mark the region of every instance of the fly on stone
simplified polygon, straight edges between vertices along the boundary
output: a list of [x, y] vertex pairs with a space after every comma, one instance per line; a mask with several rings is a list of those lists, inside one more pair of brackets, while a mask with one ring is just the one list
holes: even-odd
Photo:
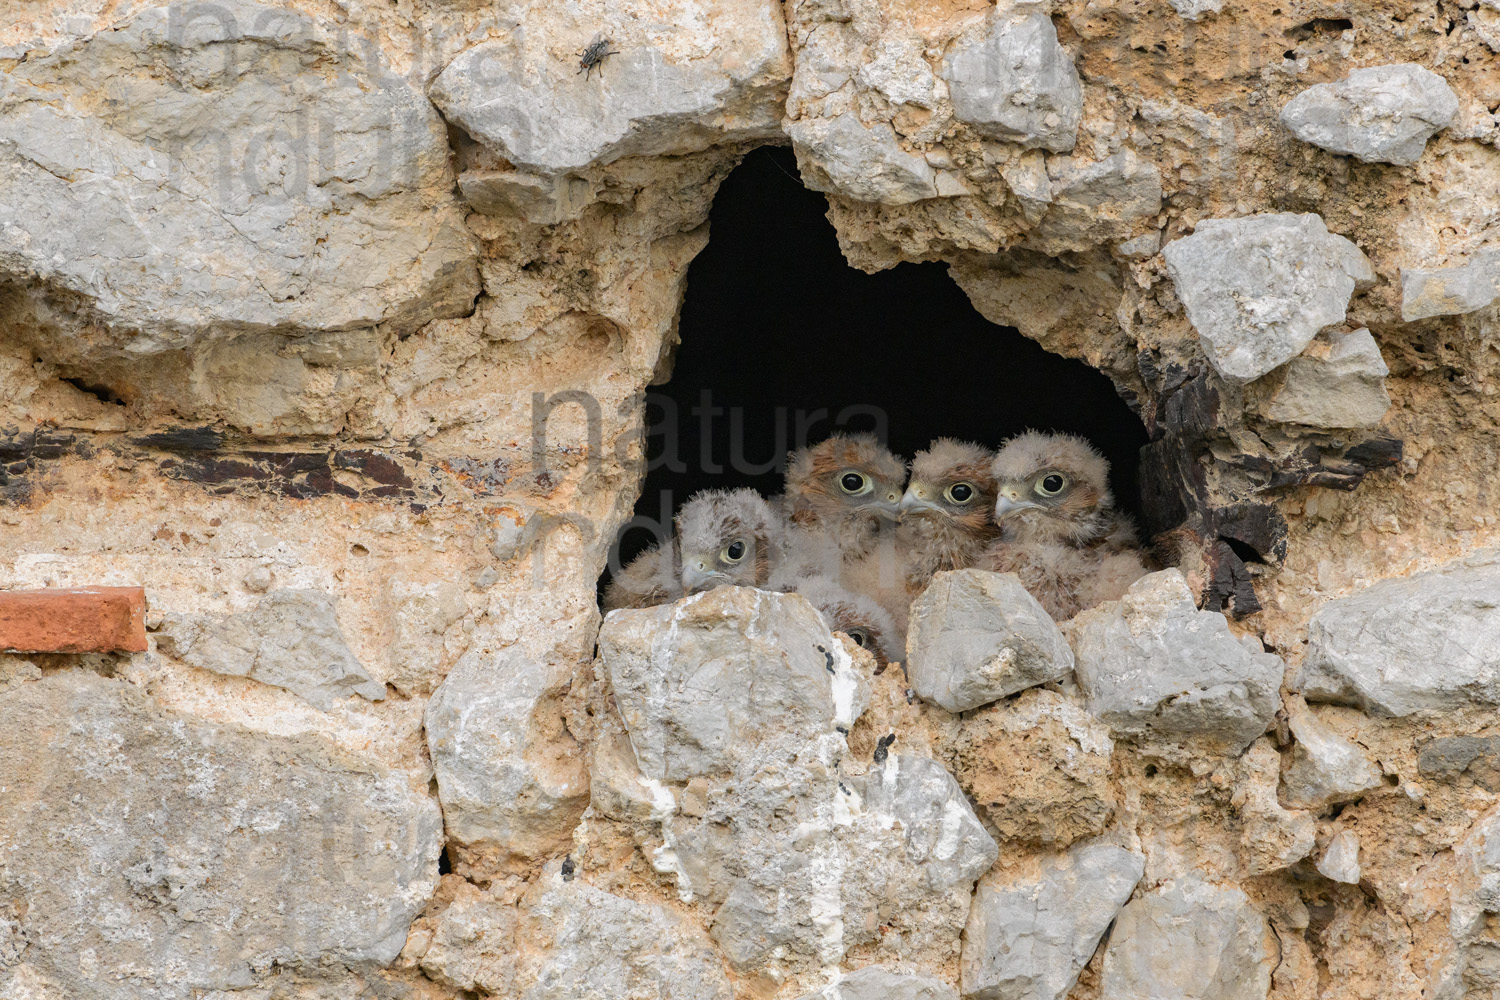
[[602, 63], [605, 58], [619, 53], [609, 47], [612, 43], [610, 39], [597, 34], [592, 42], [581, 52], [578, 72], [586, 72], [586, 79], [590, 78], [593, 67], [600, 67], [602, 76]]

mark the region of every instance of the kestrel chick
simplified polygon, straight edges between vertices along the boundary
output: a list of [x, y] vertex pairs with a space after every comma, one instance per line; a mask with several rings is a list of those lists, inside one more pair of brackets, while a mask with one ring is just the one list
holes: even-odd
[[1055, 620], [1061, 621], [1099, 603], [1120, 598], [1131, 583], [1150, 571], [1128, 517], [1114, 509], [1106, 459], [1083, 439], [1068, 435], [1026, 432], [1003, 445], [991, 466], [997, 483], [995, 518], [1003, 536], [988, 549], [979, 565], [990, 570], [1015, 573]]
[[790, 455], [783, 499], [783, 512], [793, 529], [805, 536], [816, 536], [831, 541], [845, 559], [867, 555], [882, 527], [895, 522], [905, 479], [905, 464], [881, 445], [872, 434], [835, 435], [818, 444], [800, 450]]
[[765, 586], [778, 555], [782, 532], [779, 518], [762, 497], [751, 489], [727, 491], [700, 491], [684, 504], [675, 518], [675, 536], [670, 546], [651, 546], [613, 577], [605, 592], [604, 609], [652, 607], [722, 585]]
[[915, 456], [900, 508], [901, 519], [896, 538], [903, 557], [908, 589], [913, 595], [923, 589], [936, 571], [968, 568], [977, 562], [987, 547], [1001, 535], [993, 517], [998, 488], [991, 469], [994, 454], [983, 446], [942, 438]]
[[723, 585], [763, 587], [767, 584], [782, 542], [782, 528], [778, 517], [767, 502], [753, 489], [743, 488], [729, 491], [712, 490], [698, 492], [682, 507], [676, 518], [678, 546], [681, 557], [681, 586], [683, 594], [692, 594]]
[[889, 663], [902, 655], [903, 644], [897, 643], [898, 633], [890, 615], [871, 599], [851, 592], [825, 577], [809, 576], [792, 582], [786, 589], [806, 597], [819, 611], [831, 630], [845, 633], [858, 645], [870, 652], [876, 660], [876, 673], [882, 672]]

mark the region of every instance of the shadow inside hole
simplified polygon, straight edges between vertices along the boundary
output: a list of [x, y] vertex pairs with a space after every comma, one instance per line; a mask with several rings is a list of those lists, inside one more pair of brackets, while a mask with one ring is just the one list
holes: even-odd
[[791, 149], [765, 146], [751, 152], [725, 180], [712, 205], [710, 242], [690, 266], [679, 328], [681, 342], [670, 379], [647, 394], [647, 479], [633, 519], [620, 534], [601, 583], [657, 538], [670, 537], [673, 512], [699, 489], [751, 487], [770, 497], [781, 490], [787, 452], [841, 429], [874, 431], [905, 459], [943, 435], [994, 446], [1025, 429], [1068, 431], [1086, 437], [1110, 459], [1117, 504], [1140, 520], [1139, 451], [1148, 439], [1144, 428], [1106, 376], [1082, 362], [1049, 353], [1014, 329], [985, 321], [940, 263], [906, 264], [868, 275], [845, 262], [822, 195], [801, 186]]

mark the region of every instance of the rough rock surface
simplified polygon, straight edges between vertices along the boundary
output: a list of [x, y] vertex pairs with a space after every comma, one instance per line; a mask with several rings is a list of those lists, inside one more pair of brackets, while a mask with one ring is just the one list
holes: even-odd
[[957, 994], [949, 985], [936, 977], [926, 973], [899, 973], [877, 966], [868, 966], [843, 975], [821, 989], [804, 995], [797, 1000], [957, 1000]]
[[1266, 921], [1240, 889], [1215, 885], [1186, 877], [1132, 901], [1119, 913], [1104, 960], [1101, 996], [1134, 1000], [1141, 998], [1172, 997], [1187, 1000], [1264, 1000], [1268, 993], [1276, 955], [1275, 940]]
[[[700, 904], [715, 940], [735, 970], [837, 963], [849, 948], [880, 940], [882, 923], [915, 954], [934, 956], [955, 945], [975, 879], [992, 865], [998, 852], [951, 775], [933, 759], [892, 753], [864, 774], [844, 770], [845, 735], [868, 704], [869, 687], [811, 605], [800, 597], [725, 586], [657, 608], [610, 613], [600, 637], [599, 654], [640, 768], [634, 777], [655, 803], [642, 847], [657, 870], [672, 877], [682, 901]], [[616, 753], [609, 767], [619, 813], [637, 811], [628, 801], [630, 761]]]
[[1017, 841], [1059, 847], [1104, 830], [1116, 806], [1109, 779], [1113, 743], [1106, 728], [1070, 698], [1055, 691], [1034, 689], [969, 715], [948, 746], [954, 774], [1001, 842]]
[[516, 859], [532, 859], [564, 852], [578, 819], [589, 803], [589, 779], [574, 740], [565, 727], [557, 701], [568, 683], [568, 672], [550, 664], [537, 662], [513, 647], [492, 653], [480, 647], [463, 656], [429, 703], [424, 721], [451, 849], [470, 871], [483, 875]]
[[786, 130], [793, 142], [804, 183], [814, 190], [842, 193], [862, 201], [899, 205], [937, 196], [936, 174], [926, 160], [902, 149], [892, 128], [883, 122], [865, 126], [849, 111], [830, 119], [817, 118], [787, 123]]
[[980, 880], [966, 929], [961, 964], [962, 995], [968, 1000], [1059, 1000], [1068, 995], [1105, 932], [1132, 893], [1144, 870], [1143, 858], [1123, 848], [1106, 844], [1076, 845], [1064, 854], [1042, 863], [1040, 877], [995, 873]]
[[1355, 594], [1328, 603], [1313, 616], [1308, 627], [1308, 648], [1295, 684], [1308, 700], [1352, 704], [1382, 715], [1404, 716], [1423, 711], [1449, 711], [1468, 705], [1500, 705], [1500, 561], [1494, 553], [1481, 553], [1461, 562], [1406, 578], [1379, 582]]
[[1328, 429], [1371, 427], [1378, 425], [1392, 403], [1383, 383], [1389, 371], [1373, 338], [1366, 328], [1346, 334], [1328, 332], [1320, 335], [1303, 354], [1291, 360], [1285, 367], [1285, 380], [1263, 410], [1271, 420]]
[[1077, 676], [1089, 709], [1118, 734], [1137, 736], [1151, 733], [1170, 738], [1200, 736], [1221, 742], [1237, 753], [1263, 733], [1278, 708], [1277, 693], [1284, 668], [1278, 656], [1249, 650], [1233, 637], [1222, 614], [1197, 610], [1180, 571], [1168, 570], [1142, 577], [1121, 599], [1084, 612], [1074, 619], [1071, 636], [1077, 660]]
[[1199, 223], [1193, 234], [1165, 245], [1162, 253], [1177, 293], [1212, 365], [1225, 380], [1241, 383], [1256, 379], [1301, 353], [1321, 329], [1343, 321], [1355, 286], [1375, 279], [1365, 255], [1348, 239], [1328, 232], [1321, 216], [1283, 213], [1236, 219], [1207, 219]]
[[438, 919], [420, 963], [430, 975], [461, 989], [534, 1000], [609, 1000], [622, 997], [647, 1000], [729, 1000], [734, 994], [708, 938], [664, 906], [633, 901], [562, 875], [554, 868], [542, 877], [519, 908], [495, 894], [464, 883], [455, 900]]
[[950, 43], [939, 73], [948, 84], [955, 117], [985, 138], [1012, 141], [1026, 147], [1065, 152], [1074, 148], [1083, 108], [1082, 87], [1071, 57], [1060, 45], [1051, 19], [1043, 13], [1016, 13], [1005, 7], [994, 8]]
[[915, 693], [951, 712], [968, 711], [1033, 686], [1065, 678], [1073, 669], [1073, 654], [1056, 625], [1014, 575], [969, 569], [938, 573], [913, 604], [907, 643], [907, 672]]
[[356, 695], [375, 701], [385, 697], [385, 686], [373, 678], [350, 650], [338, 624], [333, 597], [320, 591], [284, 589], [268, 592], [253, 609], [220, 620], [206, 615], [176, 613], [165, 616], [156, 641], [159, 649], [194, 666], [219, 673], [245, 677], [287, 689], [320, 709], [328, 710], [338, 698]]
[[1291, 808], [1319, 810], [1354, 798], [1385, 785], [1383, 772], [1364, 750], [1323, 723], [1301, 698], [1290, 695], [1286, 700], [1287, 726], [1295, 740], [1281, 776], [1280, 802]]
[[[790, 67], [784, 26], [777, 5], [763, 0], [731, 5], [682, 0], [663, 6], [631, 1], [612, 4], [607, 26], [589, 11], [556, 8], [544, 3], [528, 4], [505, 37], [480, 43], [457, 56], [432, 84], [431, 97], [447, 118], [515, 166], [545, 177], [605, 164], [625, 156], [679, 155], [698, 151], [720, 142], [774, 137]], [[581, 67], [580, 56], [598, 40], [610, 54], [593, 68]]]
[[1360, 846], [1358, 835], [1350, 830], [1342, 830], [1331, 838], [1316, 866], [1319, 873], [1332, 880], [1348, 884], [1358, 884], [1360, 880], [1359, 850]]
[[1277, 793], [1281, 759], [1270, 737], [1261, 737], [1240, 758], [1241, 781], [1234, 798], [1242, 821], [1241, 847], [1248, 875], [1260, 875], [1284, 869], [1307, 857], [1313, 851], [1316, 840], [1316, 823], [1308, 811], [1287, 809], [1279, 802]]
[[1408, 165], [1418, 162], [1431, 136], [1454, 123], [1459, 111], [1459, 100], [1443, 77], [1415, 63], [1356, 68], [1342, 82], [1319, 84], [1298, 94], [1280, 113], [1281, 122], [1300, 139], [1336, 153], [1352, 155], [1361, 161]]
[[1500, 250], [1487, 249], [1476, 253], [1469, 263], [1445, 268], [1403, 268], [1401, 272], [1402, 295], [1401, 316], [1408, 321], [1441, 316], [1468, 314], [1488, 307], [1500, 298]]
[[327, 962], [388, 964], [401, 951], [409, 925], [434, 891], [442, 822], [434, 801], [412, 789], [410, 779], [343, 753], [321, 736], [274, 737], [165, 711], [132, 685], [72, 669], [0, 691], [0, 756], [7, 791], [0, 801], [0, 890], [19, 911], [11, 937], [20, 947], [0, 951], [0, 993], [20, 996], [28, 982], [46, 996], [184, 998], [251, 987], [277, 966], [313, 968]]
[[[392, 72], [375, 50], [296, 10], [236, 0], [218, 4], [149, 8], [107, 31], [71, 42], [0, 74], [0, 154], [5, 180], [0, 185], [0, 273], [35, 283], [38, 300], [77, 298], [106, 327], [90, 336], [94, 350], [146, 354], [254, 330], [339, 331], [386, 322], [408, 332], [437, 317], [464, 315], [478, 292], [475, 245], [451, 199], [452, 178], [443, 123], [422, 93]], [[111, 81], [108, 103], [93, 98], [102, 79]], [[314, 138], [308, 123], [327, 131]]]

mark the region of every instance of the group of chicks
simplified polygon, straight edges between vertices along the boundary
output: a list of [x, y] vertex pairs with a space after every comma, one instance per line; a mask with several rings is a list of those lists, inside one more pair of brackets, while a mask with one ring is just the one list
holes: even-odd
[[677, 513], [673, 543], [648, 548], [620, 571], [605, 590], [604, 610], [656, 606], [724, 584], [803, 594], [830, 624], [873, 653], [880, 667], [903, 658], [909, 605], [938, 571], [971, 568], [1013, 573], [1055, 620], [1062, 621], [1093, 605], [1120, 597], [1132, 582], [1151, 571], [1127, 516], [1115, 510], [1106, 459], [1082, 438], [1030, 431], [1008, 440], [998, 451], [943, 437], [906, 464], [870, 435], [837, 435], [791, 454], [783, 494], [768, 501], [752, 489], [699, 491]]

